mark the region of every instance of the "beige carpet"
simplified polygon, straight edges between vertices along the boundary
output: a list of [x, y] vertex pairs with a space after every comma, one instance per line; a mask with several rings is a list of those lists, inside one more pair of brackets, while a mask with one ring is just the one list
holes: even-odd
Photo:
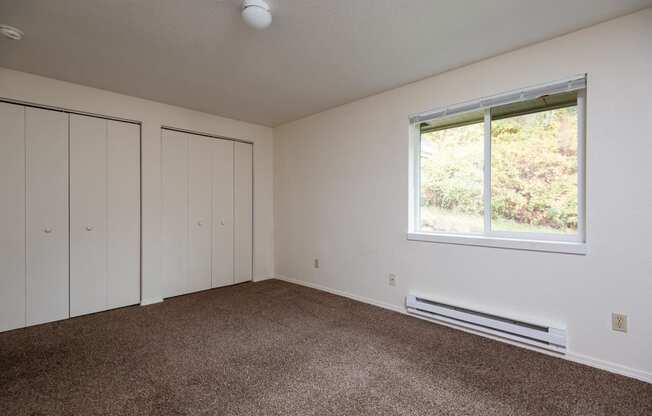
[[279, 281], [273, 280], [213, 290], [168, 300], [161, 304], [144, 307], [132, 307], [0, 334], [0, 415], [437, 415], [539, 415], [546, 416], [593, 415], [652, 415], [652, 385], [464, 333], [333, 295]]

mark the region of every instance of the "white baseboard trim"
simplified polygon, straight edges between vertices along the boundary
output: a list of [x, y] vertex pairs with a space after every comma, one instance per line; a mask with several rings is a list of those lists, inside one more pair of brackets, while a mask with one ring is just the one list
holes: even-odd
[[571, 361], [593, 367], [617, 374], [632, 378], [652, 384], [652, 373], [632, 368], [615, 363], [580, 354], [569, 352], [565, 358]]
[[358, 301], [376, 306], [426, 321], [488, 338], [533, 351], [585, 365], [628, 377], [652, 384], [652, 373], [635, 369], [611, 362], [568, 351], [564, 354], [560, 354], [544, 350], [488, 334], [434, 320], [429, 319], [408, 314], [404, 307], [383, 302], [313, 283], [291, 278], [277, 274], [276, 279], [291, 283], [312, 288]]
[[275, 279], [277, 277], [275, 276], [266, 276], [262, 275], [264, 276], [257, 276], [252, 279], [253, 282], [259, 282], [271, 279]]
[[163, 298], [162, 297], [159, 297], [155, 298], [142, 299], [139, 306], [145, 306], [163, 302]]
[[405, 314], [405, 310], [398, 306], [374, 300], [373, 299], [356, 295], [317, 284], [309, 282], [302, 281], [284, 276], [277, 275], [276, 279], [299, 285], [308, 287], [344, 297], [383, 308], [386, 309]]

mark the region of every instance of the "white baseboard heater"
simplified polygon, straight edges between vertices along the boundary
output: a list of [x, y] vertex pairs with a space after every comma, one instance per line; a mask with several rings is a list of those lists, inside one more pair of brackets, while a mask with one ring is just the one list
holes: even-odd
[[518, 342], [557, 352], [564, 353], [566, 349], [566, 330], [562, 328], [554, 328], [550, 326], [528, 323], [513, 319], [439, 302], [414, 295], [410, 295], [405, 299], [408, 313], [432, 320], [470, 329]]

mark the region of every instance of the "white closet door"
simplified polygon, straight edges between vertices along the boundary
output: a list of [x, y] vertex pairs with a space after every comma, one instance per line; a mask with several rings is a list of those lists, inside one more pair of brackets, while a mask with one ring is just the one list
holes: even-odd
[[234, 143], [231, 141], [215, 139], [212, 144], [213, 186], [213, 233], [212, 266], [212, 287], [218, 287], [233, 284], [234, 280], [234, 212]]
[[68, 115], [60, 112], [31, 108], [26, 108], [25, 126], [27, 153], [27, 275], [27, 324], [32, 325], [67, 318], [69, 314], [69, 304], [68, 197]]
[[24, 327], [26, 323], [25, 314], [26, 297], [25, 266], [25, 136], [24, 130], [25, 118], [25, 107], [4, 103], [0, 103], [0, 239], [0, 331]]
[[195, 135], [187, 135], [189, 142], [189, 206], [190, 210], [188, 227], [189, 233], [188, 261], [187, 266], [186, 288], [185, 292], [192, 292], [211, 288], [211, 252], [212, 209], [211, 205], [212, 197], [212, 146], [211, 139]]
[[166, 297], [178, 295], [185, 292], [186, 262], [186, 254], [188, 250], [188, 149], [188, 142], [186, 134], [162, 129], [161, 150], [162, 200], [162, 233], [161, 237], [162, 245], [161, 271], [164, 284]]
[[107, 232], [107, 287], [106, 300], [108, 309], [140, 303], [140, 126], [134, 124], [107, 120]]
[[253, 146], [250, 144], [235, 142], [235, 162], [234, 191], [235, 199], [234, 203], [235, 219], [234, 260], [235, 264], [235, 283], [238, 283], [252, 280], [252, 267], [253, 209]]
[[252, 280], [252, 151], [252, 145], [162, 129], [162, 273], [167, 284], [166, 297]]
[[107, 265], [106, 247], [107, 227], [106, 221], [107, 217], [107, 163], [107, 143], [106, 139], [107, 121], [100, 118], [75, 115], [70, 115], [70, 274], [70, 315], [76, 316], [106, 309]]

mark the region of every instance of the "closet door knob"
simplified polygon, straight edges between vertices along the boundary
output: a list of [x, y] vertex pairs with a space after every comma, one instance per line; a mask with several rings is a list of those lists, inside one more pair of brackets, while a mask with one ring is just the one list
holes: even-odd
[[93, 229], [93, 227], [91, 226], [87, 226], [85, 227], [86, 231], [92, 231]]
[[200, 228], [203, 224], [201, 220], [197, 222], [197, 224]]
[[51, 232], [53, 231], [52, 228], [46, 228], [42, 230], [44, 231], [43, 232], [47, 234], [53, 233]]
[[224, 226], [225, 225], [225, 221], [224, 220], [220, 220], [220, 225]]

